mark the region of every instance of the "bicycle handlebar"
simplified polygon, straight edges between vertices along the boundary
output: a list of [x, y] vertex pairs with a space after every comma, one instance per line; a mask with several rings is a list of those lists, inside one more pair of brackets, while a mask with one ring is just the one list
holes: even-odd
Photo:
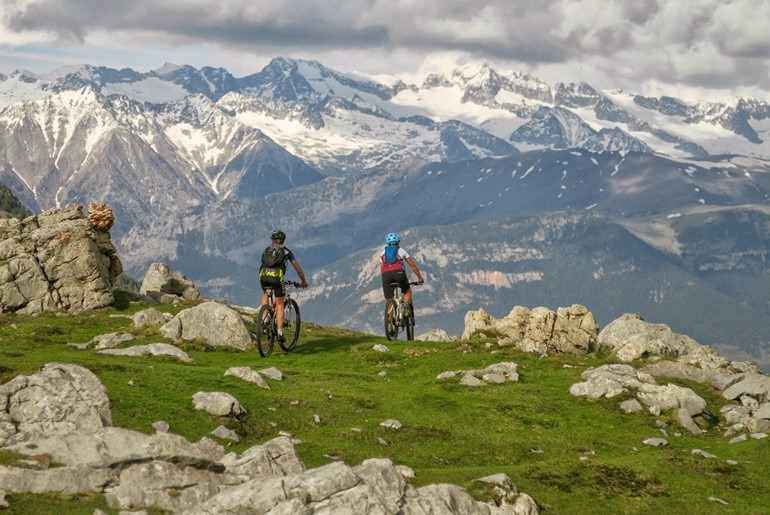
[[[413, 281], [408, 283], [411, 285], [423, 285], [424, 283], [424, 281]], [[392, 282], [388, 284], [391, 286], [400, 286], [400, 283], [396, 282]]]
[[299, 288], [301, 284], [302, 283], [300, 283], [296, 281], [283, 281], [282, 284], [285, 285], [290, 285]]

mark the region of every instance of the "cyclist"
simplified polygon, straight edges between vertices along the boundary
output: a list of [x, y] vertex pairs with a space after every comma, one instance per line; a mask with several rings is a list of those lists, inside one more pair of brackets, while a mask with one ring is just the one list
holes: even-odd
[[410, 315], [412, 307], [411, 300], [412, 294], [408, 278], [405, 271], [404, 262], [409, 265], [417, 277], [419, 284], [423, 284], [424, 280], [420, 271], [412, 259], [406, 251], [399, 246], [400, 239], [397, 233], [392, 232], [387, 234], [385, 239], [386, 245], [380, 256], [380, 268], [384, 295], [386, 302], [394, 297], [394, 288], [390, 283], [397, 282], [402, 293], [404, 300]]
[[[277, 338], [280, 342], [286, 342], [283, 334], [284, 312], [284, 301], [285, 291], [282, 283], [286, 270], [286, 261], [291, 262], [301, 281], [300, 287], [305, 289], [308, 285], [304, 273], [291, 250], [284, 246], [286, 235], [282, 230], [273, 230], [270, 235], [271, 245], [265, 249], [262, 258], [259, 274], [261, 286], [263, 290], [262, 299], [262, 305], [268, 304], [269, 298], [265, 288], [272, 288], [274, 293], [276, 310]], [[282, 257], [276, 260], [271, 256], [273, 250]]]

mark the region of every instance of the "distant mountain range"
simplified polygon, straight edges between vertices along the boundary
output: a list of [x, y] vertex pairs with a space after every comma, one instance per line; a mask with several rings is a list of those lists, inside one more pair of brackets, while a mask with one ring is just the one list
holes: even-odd
[[398, 230], [430, 280], [417, 294], [418, 332], [436, 327], [459, 333], [465, 311], [482, 307], [501, 317], [515, 305], [556, 307], [578, 302], [591, 309], [603, 325], [624, 312], [634, 312], [716, 346], [727, 356], [768, 360], [768, 202], [770, 159], [770, 105], [759, 100], [737, 99], [730, 104], [643, 96], [623, 91], [598, 91], [586, 83], [549, 85], [534, 77], [477, 63], [426, 77], [422, 84], [408, 84], [394, 77], [364, 77], [336, 72], [317, 62], [277, 58], [258, 73], [238, 79], [223, 69], [168, 65], [148, 73], [83, 66], [37, 76], [21, 70], [0, 78], [0, 180], [33, 212], [73, 203], [105, 202], [117, 213], [112, 235], [127, 272], [140, 278], [151, 262], [162, 261], [188, 276], [210, 297], [223, 295], [236, 304], [258, 303], [256, 268], [270, 228], [281, 227], [289, 234], [288, 243], [311, 278], [311, 288], [299, 294], [306, 320], [380, 333], [382, 300], [375, 258], [386, 232]]

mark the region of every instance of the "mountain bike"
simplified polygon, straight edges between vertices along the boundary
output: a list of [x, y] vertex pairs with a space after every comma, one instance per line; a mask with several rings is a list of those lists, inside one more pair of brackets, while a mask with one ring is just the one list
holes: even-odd
[[[414, 334], [415, 318], [412, 302], [408, 306], [404, 301], [398, 282], [393, 282], [389, 284], [394, 288], [394, 297], [386, 301], [384, 317], [385, 332], [387, 340], [397, 340], [399, 332], [403, 330], [406, 334], [407, 340], [414, 340]], [[408, 283], [411, 285], [420, 285], [423, 283], [417, 281]]]
[[295, 348], [299, 338], [301, 321], [299, 307], [296, 301], [290, 297], [290, 287], [299, 288], [300, 283], [293, 281], [285, 281], [281, 283], [285, 286], [283, 334], [285, 341], [281, 341], [278, 337], [278, 330], [274, 295], [273, 288], [266, 288], [265, 291], [268, 295], [268, 303], [261, 306], [257, 316], [254, 336], [257, 348], [262, 358], [271, 355], [276, 339], [284, 351], [289, 352]]

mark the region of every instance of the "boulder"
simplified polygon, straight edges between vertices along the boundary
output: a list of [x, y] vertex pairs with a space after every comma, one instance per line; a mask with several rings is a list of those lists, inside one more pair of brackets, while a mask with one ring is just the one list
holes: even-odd
[[108, 349], [99, 351], [101, 354], [127, 356], [143, 356], [148, 355], [159, 356], [163, 355], [176, 358], [185, 363], [192, 363], [193, 359], [188, 354], [177, 347], [166, 343], [153, 343], [145, 345], [137, 345], [120, 349]]
[[135, 327], [139, 328], [144, 327], [160, 326], [168, 322], [174, 317], [167, 313], [160, 312], [154, 308], [148, 308], [148, 309], [140, 311], [134, 314], [132, 318]]
[[451, 342], [454, 338], [449, 335], [445, 330], [441, 329], [433, 329], [428, 332], [416, 336], [415, 340], [421, 341], [440, 342]]
[[246, 411], [237, 399], [230, 394], [225, 392], [198, 392], [192, 396], [195, 409], [203, 410], [214, 415], [229, 417], [236, 417], [246, 413]]
[[18, 376], [0, 386], [0, 446], [19, 441], [26, 441], [37, 435], [49, 436], [73, 432], [94, 432], [112, 425], [110, 403], [104, 387], [96, 376], [89, 370], [77, 365], [52, 363], [46, 365], [37, 373], [30, 376]]
[[582, 373], [581, 378], [585, 381], [572, 385], [569, 392], [575, 396], [584, 396], [595, 399], [602, 397], [611, 398], [631, 389], [638, 389], [644, 384], [655, 384], [654, 378], [648, 374], [640, 372], [629, 365], [621, 364], [607, 364], [594, 369], [590, 369]]
[[637, 397], [642, 403], [648, 406], [657, 406], [661, 411], [670, 410], [677, 410], [683, 407], [691, 417], [703, 412], [707, 405], [706, 401], [699, 396], [691, 389], [671, 384], [665, 385], [645, 384], [640, 385], [638, 390]]
[[172, 271], [168, 265], [161, 263], [153, 263], [149, 267], [144, 277], [140, 287], [140, 293], [158, 298], [163, 294], [168, 294], [179, 297], [189, 301], [201, 300], [202, 296], [195, 286], [193, 282], [183, 275]]
[[736, 382], [723, 391], [723, 396], [727, 399], [737, 399], [745, 395], [749, 395], [755, 398], [758, 404], [770, 401], [770, 377], [762, 374], [755, 373], [745, 375], [741, 380]]
[[252, 346], [251, 336], [241, 316], [230, 307], [214, 302], [205, 302], [194, 307], [182, 310], [171, 320], [158, 329], [162, 335], [168, 338], [190, 340], [202, 337], [208, 345], [215, 346], [228, 346], [244, 350]]

